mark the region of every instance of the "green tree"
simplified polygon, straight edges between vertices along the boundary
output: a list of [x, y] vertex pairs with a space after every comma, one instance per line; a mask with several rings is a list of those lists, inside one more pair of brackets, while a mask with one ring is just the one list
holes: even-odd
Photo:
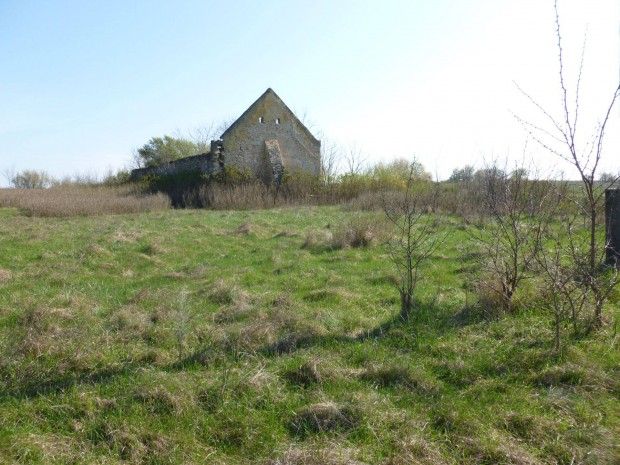
[[13, 176], [9, 180], [10, 184], [17, 188], [38, 189], [50, 187], [53, 181], [51, 177], [44, 171], [29, 170], [25, 170]]
[[432, 176], [424, 167], [421, 163], [414, 160], [412, 162], [405, 159], [396, 159], [386, 164], [380, 162], [370, 170], [370, 175], [380, 188], [389, 188], [406, 189], [408, 182], [412, 181], [416, 182], [432, 180]]
[[469, 165], [466, 165], [462, 168], [458, 168], [454, 169], [447, 181], [454, 182], [462, 182], [471, 181], [474, 179], [474, 175], [475, 171], [473, 166]]
[[135, 151], [134, 156], [135, 163], [140, 167], [144, 167], [155, 166], [175, 160], [197, 154], [201, 152], [201, 146], [191, 140], [183, 138], [176, 138], [165, 135], [165, 136], [152, 138], [144, 145]]

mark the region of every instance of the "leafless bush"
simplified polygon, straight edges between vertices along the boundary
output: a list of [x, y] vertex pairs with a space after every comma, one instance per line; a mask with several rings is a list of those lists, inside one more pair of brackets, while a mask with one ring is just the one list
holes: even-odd
[[[602, 108], [602, 117], [595, 123], [592, 131], [584, 130], [580, 110], [582, 102], [580, 98], [580, 90], [585, 54], [585, 39], [573, 92], [569, 92], [569, 87], [565, 72], [565, 61], [557, 0], [554, 4], [559, 72], [559, 86], [562, 98], [558, 117], [543, 107], [531, 96], [520, 88], [521, 93], [533, 104], [545, 123], [534, 123], [515, 116], [531, 137], [543, 148], [571, 165], [579, 175], [582, 195], [574, 199], [577, 209], [581, 212], [587, 237], [585, 241], [576, 240], [579, 236], [569, 229], [565, 232], [571, 236], [571, 253], [567, 256], [578, 269], [581, 285], [588, 288], [587, 292], [592, 294], [594, 310], [593, 326], [602, 325], [602, 310], [610, 289], [617, 284], [617, 280], [610, 281], [604, 277], [608, 267], [605, 263], [605, 246], [600, 218], [604, 203], [604, 185], [595, 181], [602, 160], [604, 136], [614, 105], [620, 97], [620, 82], [611, 94], [609, 101]], [[576, 223], [571, 223], [571, 227], [575, 227]], [[585, 256], [588, 260], [580, 261]]]
[[138, 213], [168, 209], [171, 205], [168, 197], [162, 194], [147, 195], [137, 194], [129, 187], [122, 188], [83, 186], [60, 186], [47, 189], [0, 189], [0, 207], [12, 207], [21, 209], [31, 216], [50, 217], [89, 216], [111, 214]]
[[488, 279], [481, 280], [480, 284], [491, 288], [482, 292], [486, 296], [501, 296], [501, 310], [509, 313], [513, 311], [513, 297], [522, 281], [532, 275], [532, 268], [541, 245], [542, 236], [547, 230], [560, 200], [549, 182], [526, 179], [525, 170], [519, 168], [510, 173], [494, 164], [485, 170], [487, 174], [484, 179], [484, 197], [479, 201], [489, 216], [488, 220], [468, 230], [470, 235], [483, 251], [481, 264], [485, 275]]
[[436, 234], [434, 227], [436, 220], [435, 215], [429, 214], [429, 206], [433, 206], [437, 191], [429, 188], [428, 183], [417, 181], [415, 177], [416, 161], [411, 166], [405, 192], [401, 197], [385, 199], [383, 209], [387, 220], [395, 229], [395, 235], [386, 242], [387, 252], [399, 275], [398, 288], [401, 299], [401, 306], [400, 317], [405, 320], [409, 318], [414, 306], [413, 294], [420, 277], [419, 270], [421, 265], [435, 250], [439, 245], [442, 238]]
[[[592, 274], [589, 267], [589, 235], [584, 233], [581, 223], [583, 219], [579, 214], [563, 217], [561, 229], [549, 229], [544, 236], [544, 241], [537, 256], [537, 272], [545, 284], [545, 290], [547, 295], [546, 306], [552, 315], [555, 332], [555, 347], [559, 350], [561, 343], [561, 333], [566, 321], [570, 324], [574, 334], [578, 335], [590, 329], [593, 324], [600, 324], [596, 309], [601, 308], [619, 281], [619, 273], [617, 268], [601, 265], [602, 269]], [[594, 315], [590, 312], [595, 308]]]

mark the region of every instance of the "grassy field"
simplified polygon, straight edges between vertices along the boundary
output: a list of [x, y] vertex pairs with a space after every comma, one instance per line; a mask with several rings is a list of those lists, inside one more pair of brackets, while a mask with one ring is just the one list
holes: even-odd
[[[348, 212], [336, 207], [306, 208], [240, 212], [174, 210], [128, 215], [58, 218], [26, 217], [16, 209], [0, 209], [0, 463], [287, 464], [619, 464], [620, 458], [620, 346], [617, 328], [620, 317], [620, 299], [616, 293], [605, 310], [608, 322], [602, 330], [580, 340], [567, 340], [562, 352], [554, 352], [551, 317], [538, 309], [535, 289], [525, 287], [520, 314], [490, 321], [480, 318], [472, 285], [477, 259], [460, 218], [445, 216], [436, 229], [447, 238], [434, 257], [423, 265], [425, 279], [420, 285], [416, 317], [406, 324], [397, 319], [400, 304], [392, 266], [379, 242], [367, 248], [340, 248], [338, 239], [349, 224], [381, 225], [381, 214]], [[380, 237], [383, 229], [376, 225], [373, 234]]]

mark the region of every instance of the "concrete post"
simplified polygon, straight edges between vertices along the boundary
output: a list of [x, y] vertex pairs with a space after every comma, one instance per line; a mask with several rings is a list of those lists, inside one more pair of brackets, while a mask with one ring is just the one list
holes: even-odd
[[620, 189], [616, 188], [610, 188], [605, 191], [605, 204], [606, 226], [606, 263], [616, 267], [620, 266]]

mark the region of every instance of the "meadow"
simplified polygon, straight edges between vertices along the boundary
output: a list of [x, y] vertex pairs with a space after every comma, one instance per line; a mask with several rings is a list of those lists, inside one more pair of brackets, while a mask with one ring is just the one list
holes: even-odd
[[[395, 271], [382, 242], [391, 233], [381, 212], [363, 212], [338, 206], [310, 206], [244, 211], [172, 210], [159, 207], [147, 212], [78, 216], [42, 217], [5, 205], [0, 216], [0, 463], [37, 464], [95, 463], [196, 464], [611, 464], [620, 463], [620, 352], [618, 330], [620, 296], [613, 292], [605, 308], [605, 326], [589, 334], [566, 338], [561, 350], [554, 350], [552, 316], [542, 309], [541, 296], [532, 282], [521, 287], [518, 312], [493, 318], [485, 317], [475, 292], [480, 254], [460, 217], [443, 214], [433, 227], [445, 239], [429, 261], [423, 262], [413, 318], [401, 321]], [[359, 247], [349, 247], [348, 231], [362, 229], [367, 240]]]

